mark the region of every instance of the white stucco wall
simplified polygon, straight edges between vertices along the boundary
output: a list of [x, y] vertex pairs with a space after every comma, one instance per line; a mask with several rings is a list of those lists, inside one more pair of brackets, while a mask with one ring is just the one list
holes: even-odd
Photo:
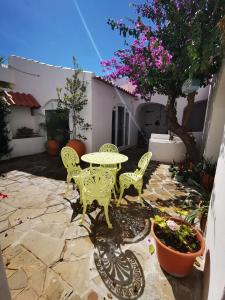
[[[73, 70], [70, 68], [60, 67], [49, 65], [35, 61], [15, 56], [10, 56], [8, 62], [14, 78], [15, 82], [14, 91], [22, 92], [27, 93], [31, 93], [38, 101], [41, 105], [43, 107], [35, 112], [36, 118], [36, 122], [35, 126], [38, 127], [38, 123], [43, 122], [45, 109], [56, 109], [56, 103], [49, 100], [57, 99], [56, 87], [63, 88], [66, 82], [66, 78], [71, 76], [73, 74]], [[91, 81], [93, 73], [89, 72], [83, 72], [80, 78], [84, 80], [87, 84], [87, 97], [89, 100], [87, 105], [81, 113], [81, 116], [85, 119], [85, 123], [86, 122], [92, 123], [91, 104]], [[85, 133], [87, 140], [85, 143], [88, 151], [92, 150], [92, 135], [90, 131]]]
[[169, 134], [152, 134], [150, 139], [149, 140], [149, 151], [152, 152], [152, 160], [165, 163], [172, 163], [173, 161], [178, 162], [182, 161], [185, 159], [186, 149], [184, 144], [180, 138], [176, 136], [174, 138], [171, 142], [169, 139]]
[[217, 167], [211, 199], [210, 209], [209, 209], [207, 226], [206, 243], [206, 258], [204, 275], [204, 279], [203, 300], [225, 300], [225, 224], [224, 219], [225, 205], [225, 201], [224, 197], [225, 193], [225, 132], [225, 126], [222, 126], [223, 133], [222, 136], [222, 142], [220, 148], [220, 152], [218, 160]]
[[34, 130], [34, 132], [37, 132], [36, 124], [35, 120], [35, 116], [33, 116], [32, 117], [30, 108], [26, 107], [12, 107], [11, 110], [11, 112], [9, 116], [10, 128], [13, 136], [15, 136], [16, 133], [18, 128], [25, 127], [26, 127], [30, 128]]
[[32, 137], [30, 138], [16, 139], [12, 139], [10, 145], [11, 145], [13, 149], [9, 157], [11, 158], [24, 156], [29, 155], [31, 155], [44, 152], [46, 151], [45, 142], [46, 144], [46, 138], [44, 137]]
[[205, 157], [214, 161], [216, 161], [219, 155], [221, 139], [223, 134], [223, 125], [225, 121], [225, 62], [218, 77], [217, 82], [215, 86], [212, 91], [210, 102], [207, 109], [207, 118], [205, 123], [204, 132], [205, 147], [204, 154]]
[[[180, 125], [182, 123], [183, 111], [187, 104], [187, 100], [185, 98], [181, 97], [177, 99], [177, 118]], [[203, 87], [198, 90], [196, 95], [195, 98], [195, 102], [203, 100], [208, 99], [209, 90], [209, 86], [205, 87]], [[151, 102], [161, 104], [165, 106], [167, 102], [167, 96], [156, 93], [157, 94], [152, 95], [151, 100]], [[132, 91], [134, 91], [134, 89], [132, 85], [126, 81], [125, 82], [122, 78], [121, 80], [116, 81], [116, 85], [117, 84], [123, 88]], [[144, 103], [144, 101], [140, 99], [140, 103]]]
[[7, 66], [9, 65], [2, 65], [4, 64], [0, 65], [0, 80], [3, 81], [8, 82], [12, 84], [16, 83], [15, 82], [14, 77], [14, 72], [12, 72], [12, 70]]
[[[112, 86], [105, 83], [97, 79], [93, 79], [92, 84], [92, 118], [94, 121], [92, 125], [93, 151], [97, 151], [102, 144], [109, 142], [111, 142], [112, 120], [112, 110], [115, 105], [121, 104], [121, 100], [116, 91]], [[129, 146], [135, 145], [137, 141], [137, 129], [133, 121], [131, 116], [134, 115], [134, 103], [136, 98], [124, 92], [120, 91], [119, 92], [123, 100], [126, 104], [129, 112], [130, 112], [130, 119], [129, 142]]]

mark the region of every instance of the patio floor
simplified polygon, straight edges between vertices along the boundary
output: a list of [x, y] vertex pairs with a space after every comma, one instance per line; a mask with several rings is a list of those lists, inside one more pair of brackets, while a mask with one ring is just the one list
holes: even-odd
[[[0, 192], [9, 195], [0, 201], [0, 241], [10, 289], [12, 298], [18, 300], [50, 300], [67, 299], [72, 300], [121, 299], [170, 300], [175, 299], [196, 300], [201, 299], [201, 270], [195, 266], [189, 277], [181, 279], [176, 279], [162, 271], [159, 265], [155, 254], [150, 255], [148, 250], [151, 240], [149, 233], [150, 225], [150, 218], [158, 208], [167, 213], [174, 214], [174, 208], [184, 208], [185, 199], [192, 191], [189, 187], [181, 185], [171, 178], [167, 165], [151, 162], [145, 176], [145, 187], [143, 191], [143, 197], [146, 202], [145, 208], [141, 208], [136, 202], [135, 190], [128, 190], [121, 208], [116, 208], [113, 204], [110, 210], [110, 219], [113, 225], [113, 230], [109, 231], [103, 219], [102, 211], [94, 205], [90, 209], [85, 221], [85, 227], [79, 226], [81, 207], [77, 201], [79, 197], [77, 191], [72, 191], [66, 201], [63, 196], [65, 189], [64, 179], [66, 174], [58, 158], [50, 159], [44, 154], [12, 160], [0, 164], [1, 171], [6, 172], [4, 177], [0, 177]], [[138, 159], [145, 150], [138, 148], [125, 151], [129, 158], [128, 163], [123, 166], [122, 172], [135, 169]]]

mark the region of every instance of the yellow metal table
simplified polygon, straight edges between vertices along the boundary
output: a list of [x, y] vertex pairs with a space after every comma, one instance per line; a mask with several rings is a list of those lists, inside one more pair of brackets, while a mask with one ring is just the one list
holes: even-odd
[[95, 153], [90, 153], [86, 154], [81, 157], [81, 160], [88, 163], [92, 166], [92, 164], [103, 165], [112, 165], [119, 164], [119, 166], [118, 170], [122, 169], [121, 168], [121, 163], [126, 162], [128, 159], [129, 158], [125, 155], [119, 153], [107, 152], [93, 152]]

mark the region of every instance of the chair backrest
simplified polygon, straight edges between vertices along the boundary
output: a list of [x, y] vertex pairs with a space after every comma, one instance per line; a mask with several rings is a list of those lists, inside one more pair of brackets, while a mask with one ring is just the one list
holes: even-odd
[[79, 164], [79, 157], [76, 151], [72, 148], [68, 146], [64, 147], [63, 147], [61, 151], [61, 157], [64, 165], [67, 170], [68, 173], [73, 173], [73, 171], [77, 168], [77, 164]]
[[150, 152], [146, 152], [140, 159], [138, 163], [138, 168], [140, 168], [136, 170], [135, 173], [143, 176], [146, 170], [152, 156], [152, 153]]
[[80, 177], [80, 181], [83, 189], [83, 186], [87, 191], [92, 193], [94, 197], [95, 196], [101, 197], [101, 195], [111, 192], [114, 186], [115, 182], [115, 177], [112, 172], [108, 169], [99, 167], [90, 167], [92, 168], [87, 168], [82, 171]]
[[107, 144], [104, 144], [100, 147], [99, 152], [113, 152], [118, 153], [119, 151], [116, 145], [109, 143], [105, 143]]

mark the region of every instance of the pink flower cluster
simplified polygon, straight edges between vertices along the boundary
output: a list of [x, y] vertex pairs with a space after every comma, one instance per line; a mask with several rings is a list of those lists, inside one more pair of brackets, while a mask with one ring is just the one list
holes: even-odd
[[[164, 49], [163, 43], [153, 36], [149, 38], [149, 32], [147, 28], [144, 28], [144, 32], [139, 35], [139, 38], [134, 40], [129, 49], [123, 49], [118, 51], [114, 53], [115, 57], [105, 61], [101, 61], [101, 65], [104, 67], [104, 71], [112, 72], [105, 76], [108, 80], [113, 80], [117, 78], [128, 77], [134, 85], [139, 86], [141, 78], [143, 78], [143, 75], [147, 77], [149, 72], [149, 68], [154, 68], [159, 70], [163, 72], [167, 66], [171, 64], [172, 56], [168, 51]], [[143, 26], [142, 22], [135, 25], [138, 26]]]
[[173, 231], [178, 231], [180, 227], [180, 225], [178, 225], [175, 221], [171, 220], [167, 220], [166, 223], [169, 228]]

